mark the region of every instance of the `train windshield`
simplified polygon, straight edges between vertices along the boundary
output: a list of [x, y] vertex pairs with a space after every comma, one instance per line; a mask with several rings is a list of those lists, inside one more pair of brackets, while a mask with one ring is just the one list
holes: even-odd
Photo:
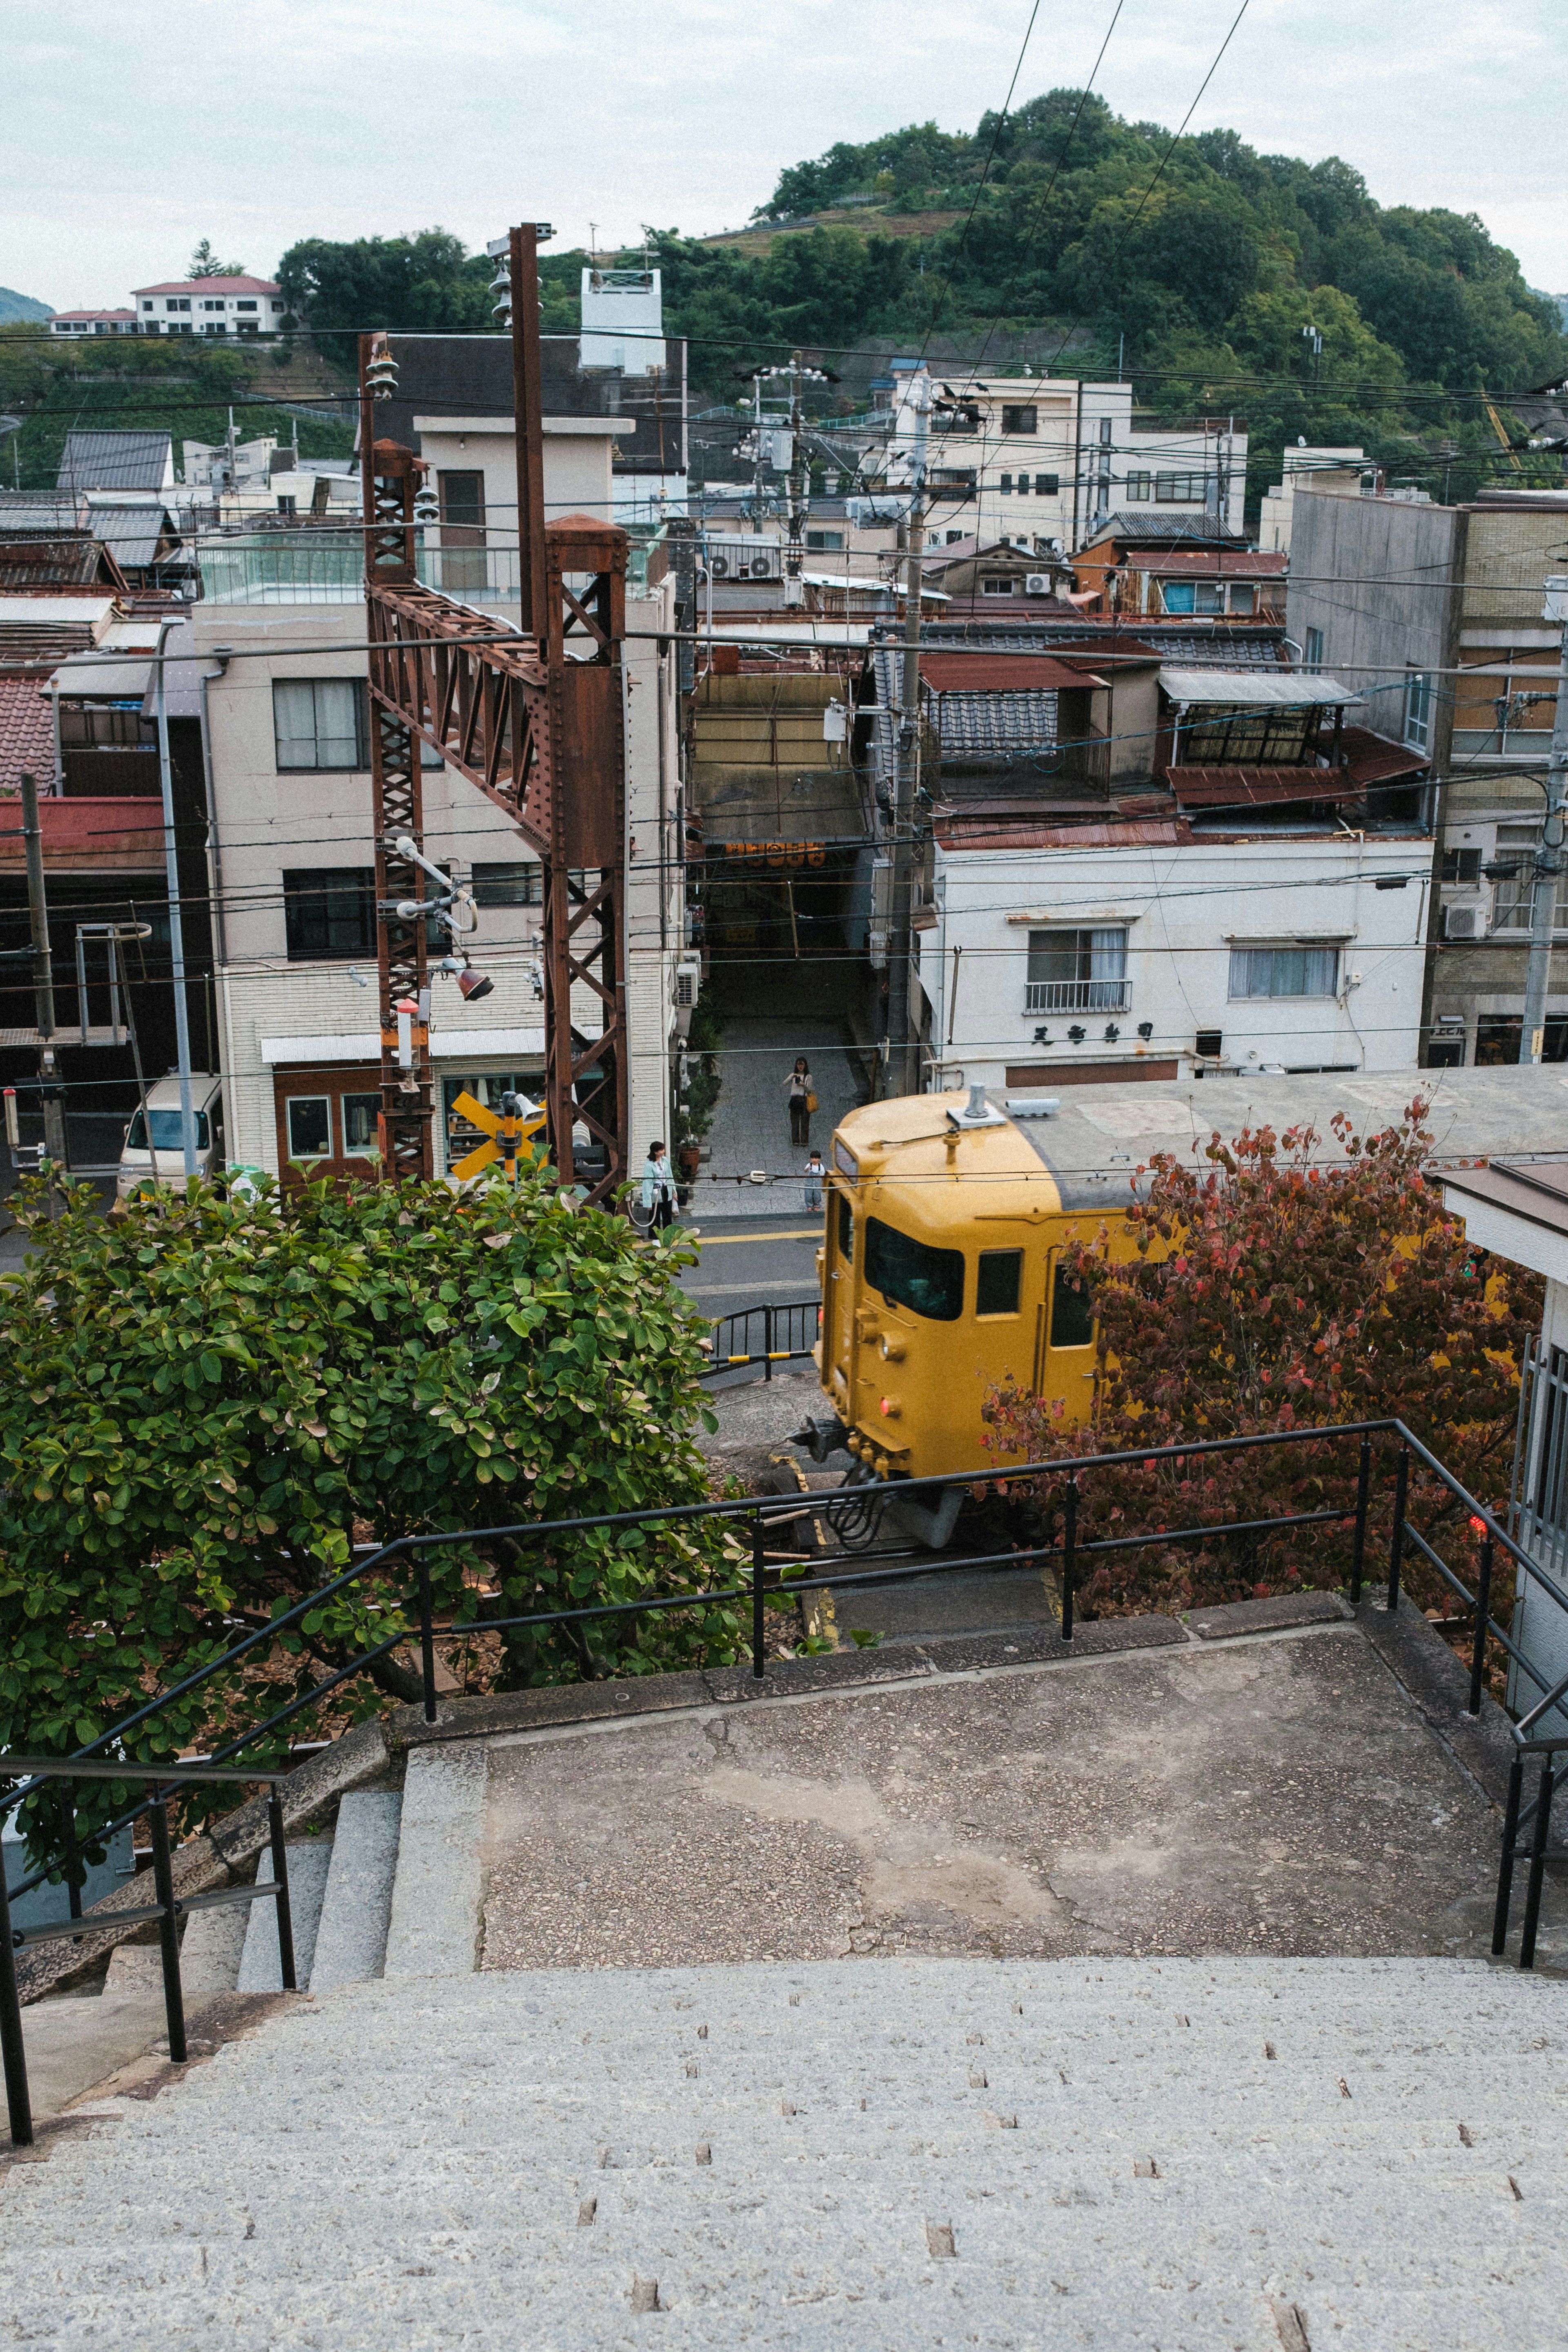
[[956, 1320], [962, 1313], [965, 1261], [962, 1252], [926, 1246], [875, 1218], [867, 1219], [865, 1239], [865, 1277], [868, 1286], [880, 1292], [889, 1303], [903, 1306], [928, 1319]]

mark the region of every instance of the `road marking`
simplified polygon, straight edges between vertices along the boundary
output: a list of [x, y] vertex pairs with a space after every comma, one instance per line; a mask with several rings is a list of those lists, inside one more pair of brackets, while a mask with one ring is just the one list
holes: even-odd
[[821, 1240], [824, 1229], [819, 1225], [809, 1228], [761, 1232], [705, 1238], [698, 1233], [698, 1246], [703, 1249], [741, 1243], [808, 1239]]
[[778, 1286], [778, 1277], [769, 1280], [751, 1282], [737, 1282], [685, 1287], [682, 1295], [695, 1298], [712, 1298], [735, 1297], [752, 1292], [774, 1292]]

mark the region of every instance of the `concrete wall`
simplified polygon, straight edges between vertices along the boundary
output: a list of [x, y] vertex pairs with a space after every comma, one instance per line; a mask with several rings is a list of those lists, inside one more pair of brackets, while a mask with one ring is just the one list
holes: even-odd
[[[515, 428], [511, 418], [418, 416], [414, 420], [432, 488], [443, 470], [478, 471], [484, 475], [487, 545], [515, 550], [518, 544]], [[616, 431], [626, 429], [617, 417], [575, 416], [543, 419], [546, 521], [578, 511], [603, 521], [612, 520], [612, 458]]]
[[[1364, 694], [1364, 707], [1354, 719], [1398, 740], [1403, 737], [1406, 669], [1436, 672], [1453, 666], [1457, 643], [1457, 605], [1452, 592], [1462, 559], [1463, 529], [1458, 509], [1386, 499], [1320, 492], [1297, 482], [1285, 625], [1290, 638], [1304, 651], [1309, 630], [1322, 632], [1322, 667]], [[1428, 748], [1437, 773], [1448, 768], [1452, 706], [1438, 679]]]

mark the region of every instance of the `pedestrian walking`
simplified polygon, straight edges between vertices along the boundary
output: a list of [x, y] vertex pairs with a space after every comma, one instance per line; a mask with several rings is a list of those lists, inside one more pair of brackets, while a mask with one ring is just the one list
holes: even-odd
[[804, 1206], [809, 1213], [821, 1213], [823, 1205], [823, 1182], [826, 1171], [820, 1151], [814, 1148], [810, 1152], [805, 1171]]
[[803, 1149], [810, 1144], [810, 1118], [817, 1108], [817, 1097], [812, 1086], [809, 1064], [804, 1056], [798, 1056], [785, 1085], [789, 1111], [791, 1146]]
[[652, 1234], [659, 1233], [674, 1223], [675, 1209], [675, 1184], [663, 1141], [656, 1140], [650, 1144], [647, 1159], [642, 1175], [640, 1200], [644, 1231]]

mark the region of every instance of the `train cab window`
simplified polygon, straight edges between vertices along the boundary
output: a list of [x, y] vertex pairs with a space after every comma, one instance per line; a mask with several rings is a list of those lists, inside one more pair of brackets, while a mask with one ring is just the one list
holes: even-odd
[[979, 1257], [975, 1310], [977, 1317], [1017, 1315], [1019, 1306], [1023, 1254], [1020, 1250], [982, 1252]]
[[1093, 1315], [1087, 1286], [1082, 1276], [1075, 1276], [1059, 1262], [1053, 1268], [1051, 1317], [1050, 1345], [1053, 1350], [1091, 1346], [1093, 1339]]
[[837, 1244], [839, 1255], [847, 1265], [853, 1263], [853, 1240], [854, 1220], [848, 1197], [842, 1193], [837, 1195]]
[[962, 1313], [965, 1261], [961, 1251], [932, 1248], [874, 1218], [868, 1218], [865, 1241], [865, 1281], [891, 1304], [904, 1306], [927, 1319], [956, 1320]]

